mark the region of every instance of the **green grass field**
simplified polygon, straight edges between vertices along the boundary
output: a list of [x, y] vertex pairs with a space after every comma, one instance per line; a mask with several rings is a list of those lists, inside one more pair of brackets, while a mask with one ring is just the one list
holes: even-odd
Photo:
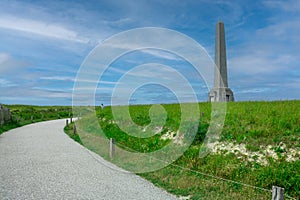
[[[199, 159], [199, 152], [211, 119], [211, 105], [207, 103], [199, 103], [200, 112], [201, 114], [196, 136], [192, 144], [179, 159], [170, 165], [157, 171], [138, 174], [155, 184], [178, 196], [185, 196], [191, 199], [271, 199], [271, 189], [273, 185], [285, 188], [286, 200], [289, 196], [300, 199], [300, 191], [300, 101], [276, 101], [272, 102], [231, 102], [227, 104], [227, 110], [225, 122], [217, 149], [206, 157]], [[181, 115], [180, 105], [176, 104], [163, 105], [167, 113], [166, 122], [161, 128], [159, 133], [148, 138], [140, 138], [129, 135], [118, 127], [112, 113], [111, 107], [96, 108], [96, 122], [84, 117], [76, 123], [79, 134], [73, 134], [73, 124], [65, 127], [65, 131], [70, 137], [109, 160], [109, 145], [106, 140], [96, 141], [100, 138], [114, 138], [118, 147], [133, 152], [153, 152], [169, 144], [171, 139], [162, 139], [162, 136], [171, 131], [176, 132], [179, 127]], [[72, 117], [72, 108], [61, 106], [38, 106], [6, 105], [12, 110], [13, 122], [0, 127], [0, 133], [10, 129], [31, 123], [46, 120]], [[151, 106], [147, 105], [129, 106], [131, 119], [137, 124], [145, 126], [150, 124], [149, 110]], [[117, 152], [113, 162], [117, 164], [122, 157], [122, 152]], [[99, 131], [98, 125], [102, 126]]]
[[72, 107], [70, 106], [42, 106], [20, 105], [3, 105], [6, 107], [10, 108], [11, 113], [12, 117], [12, 121], [1, 126], [0, 127], [0, 134], [13, 128], [15, 128], [28, 124], [36, 122], [64, 118], [71, 117], [72, 115]]
[[[272, 102], [231, 102], [227, 104], [226, 118], [219, 143], [220, 148], [203, 158], [199, 158], [199, 151], [209, 125], [211, 114], [211, 103], [199, 103], [201, 116], [195, 140], [187, 151], [177, 160], [172, 164], [158, 171], [138, 174], [159, 186], [179, 196], [188, 196], [192, 199], [270, 199], [272, 186], [279, 186], [285, 188], [286, 198], [291, 197], [300, 198], [300, 190], [300, 101], [276, 101]], [[171, 139], [163, 140], [162, 136], [171, 130], [176, 132], [179, 126], [180, 116], [180, 105], [176, 104], [163, 105], [167, 113], [166, 123], [162, 128], [160, 133], [148, 138], [140, 138], [129, 135], [118, 127], [113, 116], [111, 107], [107, 107], [103, 110], [96, 108], [96, 115], [102, 130], [98, 129], [96, 124], [87, 117], [77, 122], [81, 139], [84, 145], [109, 160], [108, 143], [93, 143], [100, 138], [114, 138], [118, 147], [134, 152], [153, 152], [168, 144]], [[150, 124], [149, 110], [151, 106], [147, 105], [129, 106], [131, 117], [136, 124], [144, 126]], [[112, 162], [118, 164], [118, 160], [122, 158], [122, 153], [116, 152], [116, 157]], [[222, 145], [231, 146], [233, 150], [224, 149]], [[241, 150], [233, 149], [237, 147], [243, 148]]]

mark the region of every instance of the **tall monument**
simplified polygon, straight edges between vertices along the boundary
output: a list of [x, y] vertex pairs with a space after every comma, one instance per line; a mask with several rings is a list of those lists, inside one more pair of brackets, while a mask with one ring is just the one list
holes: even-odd
[[232, 91], [228, 86], [227, 72], [226, 51], [226, 43], [225, 38], [224, 23], [220, 21], [216, 24], [216, 30], [215, 51], [215, 57], [214, 78], [214, 88], [211, 89], [209, 93], [209, 98], [208, 100], [212, 102], [223, 102], [234, 101], [234, 96]]

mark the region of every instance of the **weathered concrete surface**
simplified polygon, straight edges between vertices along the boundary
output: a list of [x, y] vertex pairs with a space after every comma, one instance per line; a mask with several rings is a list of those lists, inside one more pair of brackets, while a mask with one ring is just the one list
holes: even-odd
[[220, 21], [216, 24], [216, 29], [215, 50], [215, 58], [214, 79], [214, 88], [211, 89], [208, 95], [208, 101], [224, 102], [227, 101], [234, 101], [234, 97], [233, 93], [230, 88], [228, 88], [227, 66], [226, 47], [225, 32], [224, 23]]
[[156, 187], [147, 181], [135, 175], [123, 171], [76, 143], [62, 132], [65, 124], [65, 120], [56, 120], [47, 122], [33, 124], [16, 129], [10, 131], [0, 135], [0, 200], [11, 199], [79, 199], [126, 200], [139, 199], [144, 200], [151, 199], [156, 200], [177, 199], [177, 198]]
[[214, 86], [215, 88], [219, 88], [228, 87], [227, 72], [227, 66], [226, 47], [225, 34], [224, 23], [223, 23], [219, 21], [216, 25], [216, 30], [215, 49], [215, 67], [217, 67], [217, 71], [215, 68], [214, 75]]
[[10, 109], [5, 107], [4, 106], [0, 104], [0, 125], [4, 125], [3, 124], [11, 121], [11, 116]]

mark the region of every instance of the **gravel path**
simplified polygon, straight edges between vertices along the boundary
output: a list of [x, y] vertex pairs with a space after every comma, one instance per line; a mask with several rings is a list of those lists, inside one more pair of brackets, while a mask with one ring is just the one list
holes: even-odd
[[[109, 200], [158, 200], [177, 199], [177, 198], [156, 187], [147, 181], [133, 174], [111, 169], [116, 167], [107, 162], [97, 155], [89, 151], [69, 138], [63, 131], [65, 120], [55, 120], [53, 121], [43, 122], [29, 125], [15, 129], [0, 135], [0, 199], [67, 199], [86, 199]], [[110, 164], [112, 168], [108, 167]]]

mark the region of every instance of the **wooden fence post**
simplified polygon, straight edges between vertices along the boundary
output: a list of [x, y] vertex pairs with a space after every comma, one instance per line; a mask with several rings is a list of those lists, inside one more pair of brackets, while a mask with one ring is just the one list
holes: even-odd
[[114, 147], [115, 143], [115, 142], [113, 138], [110, 138], [110, 159], [113, 159], [115, 151], [115, 145]]
[[3, 125], [4, 123], [4, 115], [1, 109], [0, 110], [0, 125]]
[[273, 186], [272, 189], [272, 200], [284, 200], [284, 188], [279, 187], [277, 186]]
[[74, 123], [73, 129], [73, 133], [76, 134], [77, 133], [76, 126]]
[[72, 123], [72, 116], [70, 119], [70, 123]]

